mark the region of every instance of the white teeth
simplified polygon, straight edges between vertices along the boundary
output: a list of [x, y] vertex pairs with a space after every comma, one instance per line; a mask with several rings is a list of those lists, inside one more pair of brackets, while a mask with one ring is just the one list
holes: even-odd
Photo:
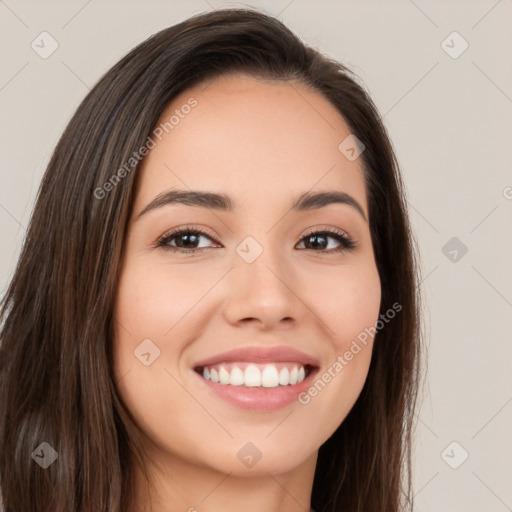
[[229, 384], [230, 380], [230, 375], [224, 367], [225, 366], [221, 366], [219, 370], [219, 378], [220, 384]]
[[261, 386], [261, 372], [257, 366], [249, 364], [245, 370], [244, 375], [245, 386], [252, 387]]
[[235, 367], [231, 370], [230, 377], [230, 384], [234, 386], [240, 386], [244, 384], [244, 373], [240, 368], [236, 367]]
[[235, 364], [230, 365], [223, 364], [213, 367], [203, 367], [202, 377], [207, 380], [225, 385], [239, 386], [272, 388], [280, 386], [293, 385], [302, 382], [305, 378], [306, 374], [304, 366], [300, 365], [293, 365], [289, 364], [278, 370], [275, 364], [261, 365], [251, 364], [247, 364], [244, 371]]
[[289, 372], [288, 368], [285, 367], [281, 369], [279, 373], [279, 384], [282, 385], [288, 385], [289, 383]]
[[266, 366], [261, 374], [261, 381], [263, 387], [277, 387], [279, 383], [278, 380], [278, 373], [276, 367], [271, 365]]

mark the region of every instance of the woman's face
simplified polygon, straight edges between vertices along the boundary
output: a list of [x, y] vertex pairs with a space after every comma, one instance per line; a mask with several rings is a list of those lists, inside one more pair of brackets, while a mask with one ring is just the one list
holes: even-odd
[[[365, 330], [378, 320], [381, 291], [370, 236], [367, 201], [361, 159], [350, 148], [350, 129], [332, 105], [319, 94], [298, 83], [268, 82], [239, 74], [223, 77], [180, 93], [161, 116], [162, 126], [153, 132], [150, 150], [139, 171], [136, 195], [125, 242], [115, 312], [114, 364], [119, 394], [147, 439], [152, 461], [243, 475], [285, 472], [316, 460], [317, 450], [339, 426], [355, 403], [367, 376], [373, 341]], [[314, 201], [292, 208], [304, 194], [337, 193], [341, 201]], [[229, 196], [230, 205], [223, 199], [206, 200], [196, 196], [172, 202], [172, 194], [193, 192]], [[188, 228], [190, 233], [172, 236], [172, 230]]]

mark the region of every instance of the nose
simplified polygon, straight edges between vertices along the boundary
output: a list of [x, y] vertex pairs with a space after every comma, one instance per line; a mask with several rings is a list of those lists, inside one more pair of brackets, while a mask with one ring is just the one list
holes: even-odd
[[240, 325], [244, 323], [253, 323], [264, 331], [274, 329], [280, 325], [290, 325], [297, 323], [298, 319], [303, 317], [305, 307], [299, 296], [300, 292], [294, 289], [294, 282], [296, 289], [298, 280], [293, 276], [293, 269], [271, 249], [265, 248], [260, 256], [250, 264], [236, 254], [234, 258], [234, 268], [229, 274], [226, 290], [227, 298], [224, 312], [226, 320], [233, 325]]

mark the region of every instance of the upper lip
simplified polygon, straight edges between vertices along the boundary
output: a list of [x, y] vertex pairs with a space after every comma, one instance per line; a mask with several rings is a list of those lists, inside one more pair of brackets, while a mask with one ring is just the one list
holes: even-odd
[[287, 346], [267, 347], [262, 347], [255, 346], [251, 347], [242, 347], [218, 354], [198, 362], [193, 366], [198, 367], [210, 366], [224, 362], [250, 362], [262, 364], [276, 362], [298, 362], [304, 366], [308, 365], [316, 367], [319, 366], [318, 360], [314, 357], [298, 350]]

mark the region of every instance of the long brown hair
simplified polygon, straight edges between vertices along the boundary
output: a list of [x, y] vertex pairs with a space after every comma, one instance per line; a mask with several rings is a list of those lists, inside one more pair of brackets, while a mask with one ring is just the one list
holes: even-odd
[[[376, 335], [367, 381], [355, 405], [334, 434], [320, 447], [311, 502], [316, 511], [393, 512], [412, 506], [411, 459], [413, 420], [420, 377], [420, 332], [418, 286], [418, 267], [407, 215], [405, 194], [397, 162], [379, 114], [357, 77], [341, 64], [308, 47], [278, 20], [255, 10], [227, 9], [198, 15], [157, 33], [132, 50], [100, 79], [78, 108], [57, 145], [40, 186], [33, 214], [15, 273], [2, 302], [0, 342], [0, 488], [5, 512], [125, 512], [130, 505], [134, 462], [144, 467], [139, 432], [116, 390], [112, 362], [113, 309], [125, 229], [132, 204], [138, 165], [128, 168], [108, 191], [104, 186], [146, 142], [164, 108], [181, 91], [204, 80], [232, 72], [245, 72], [256, 77], [299, 81], [319, 92], [336, 108], [366, 148], [361, 156], [366, 181], [371, 236], [382, 288], [381, 315], [398, 302], [403, 310]], [[56, 461], [45, 469], [36, 463], [36, 456], [51, 455], [51, 451], [45, 442], [59, 455]]]

